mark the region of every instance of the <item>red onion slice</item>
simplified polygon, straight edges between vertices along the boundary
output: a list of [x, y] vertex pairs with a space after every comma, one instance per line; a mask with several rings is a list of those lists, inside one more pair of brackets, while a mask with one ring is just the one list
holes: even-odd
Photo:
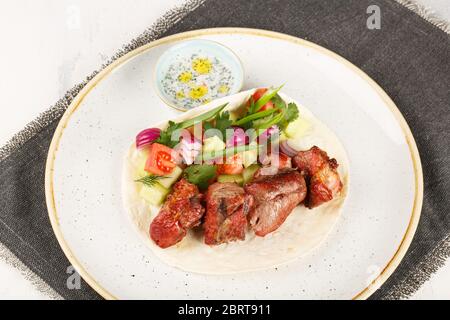
[[141, 148], [146, 145], [151, 143], [160, 137], [161, 130], [158, 128], [149, 128], [151, 129], [146, 129], [140, 132], [136, 137], [136, 146], [137, 148]]
[[276, 133], [279, 133], [280, 131], [277, 125], [274, 125], [272, 126], [259, 135], [258, 140], [261, 144], [262, 143], [266, 142], [270, 137], [272, 135]]
[[179, 151], [184, 160], [184, 162], [188, 165], [192, 164], [201, 151], [202, 147], [202, 142], [198, 139], [191, 135], [191, 136], [187, 137], [183, 137], [180, 144], [178, 145], [179, 147]]
[[234, 131], [233, 134], [227, 142], [226, 145], [228, 147], [232, 147], [242, 145], [244, 145], [248, 143], [249, 139], [245, 132], [242, 128], [238, 127], [233, 127]]
[[295, 157], [293, 156], [297, 155], [298, 151], [293, 148], [289, 145], [287, 140], [285, 140], [280, 143], [280, 148], [281, 152], [285, 154], [290, 157]]

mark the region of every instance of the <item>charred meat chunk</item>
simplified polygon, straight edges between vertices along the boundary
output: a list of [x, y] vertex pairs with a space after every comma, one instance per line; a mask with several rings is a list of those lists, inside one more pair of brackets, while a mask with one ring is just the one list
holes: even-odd
[[330, 159], [325, 151], [322, 150], [316, 146], [313, 146], [312, 148], [306, 151], [300, 151], [297, 155], [293, 157], [292, 161], [294, 165], [307, 179], [309, 192], [307, 197], [306, 204], [309, 208], [313, 208], [331, 200], [341, 191], [343, 185], [337, 171], [338, 164], [335, 158]]
[[245, 185], [245, 191], [254, 197], [255, 201], [255, 209], [248, 216], [250, 225], [257, 236], [264, 236], [274, 231], [280, 227], [295, 207], [305, 199], [307, 192], [305, 180], [303, 176], [296, 170], [284, 169], [275, 175], [269, 176], [261, 176], [251, 183]]
[[183, 239], [189, 229], [199, 225], [205, 210], [200, 202], [202, 197], [196, 185], [189, 183], [186, 179], [182, 179], [174, 185], [173, 190], [168, 196], [163, 206], [158, 214], [151, 223], [150, 228], [150, 237], [159, 247], [164, 248], [170, 247]]
[[245, 233], [247, 225], [247, 214], [252, 210], [254, 201], [252, 196], [246, 194], [243, 188], [234, 183], [221, 183], [217, 182], [209, 186], [206, 195], [206, 212], [204, 224], [204, 240], [207, 245], [216, 245], [232, 241], [245, 239]]

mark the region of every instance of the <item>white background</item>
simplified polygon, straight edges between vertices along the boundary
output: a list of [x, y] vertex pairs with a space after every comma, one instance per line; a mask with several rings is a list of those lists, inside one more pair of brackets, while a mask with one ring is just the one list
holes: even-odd
[[[1, 48], [0, 71], [0, 145], [4, 144], [13, 134], [21, 129], [30, 121], [60, 98], [69, 89], [102, 64], [122, 45], [139, 34], [169, 9], [184, 2], [180, 0], [161, 0], [157, 1], [141, 0], [126, 1], [112, 0], [16, 0], [14, 1], [2, 1], [2, 8], [0, 12], [0, 30]], [[19, 271], [0, 258], [0, 299], [26, 299], [47, 298]], [[450, 299], [450, 261], [434, 276], [412, 297], [418, 299]], [[435, 11], [438, 15], [450, 21], [450, 2], [446, 0], [417, 0]]]

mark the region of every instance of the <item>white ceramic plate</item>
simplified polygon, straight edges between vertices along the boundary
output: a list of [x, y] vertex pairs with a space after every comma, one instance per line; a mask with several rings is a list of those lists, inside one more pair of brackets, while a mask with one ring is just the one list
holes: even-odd
[[[421, 166], [415, 142], [407, 125], [392, 101], [368, 76], [344, 59], [323, 48], [301, 39], [261, 30], [226, 28], [193, 31], [155, 41], [128, 54], [96, 76], [76, 98], [60, 122], [49, 151], [46, 176], [46, 194], [50, 218], [57, 238], [70, 261], [87, 282], [105, 298], [198, 299], [255, 298], [259, 299], [330, 298], [337, 299], [366, 298], [387, 279], [402, 259], [411, 241], [419, 219], [422, 200], [423, 186]], [[135, 231], [123, 209], [121, 195], [121, 173], [124, 154], [140, 129], [176, 116], [178, 112], [164, 105], [156, 94], [152, 74], [157, 59], [165, 50], [178, 41], [192, 38], [202, 38], [216, 41], [230, 48], [240, 57], [246, 71], [244, 89], [285, 83], [284, 92], [307, 107], [339, 137], [349, 155], [351, 182], [348, 197], [342, 216], [324, 244], [308, 256], [277, 268], [248, 273], [221, 276], [192, 274], [167, 266], [156, 258]]]

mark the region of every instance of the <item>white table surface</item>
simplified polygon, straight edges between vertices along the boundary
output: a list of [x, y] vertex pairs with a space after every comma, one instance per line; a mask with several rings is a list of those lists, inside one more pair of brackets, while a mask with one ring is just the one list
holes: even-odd
[[[128, 1], [112, 0], [17, 0], [13, 1], [3, 1], [0, 13], [0, 38], [2, 42], [0, 65], [0, 145], [4, 144], [11, 136], [62, 96], [70, 88], [84, 79], [92, 70], [96, 69], [122, 45], [142, 31], [169, 9], [184, 2], [183, 0], [161, 0], [157, 1], [139, 0]], [[38, 290], [23, 273], [2, 259], [0, 254], [0, 299], [48, 299], [47, 295]], [[412, 297], [415, 299], [450, 299], [450, 260]], [[443, 18], [450, 20], [450, 0], [419, 0], [418, 2], [428, 6]]]

